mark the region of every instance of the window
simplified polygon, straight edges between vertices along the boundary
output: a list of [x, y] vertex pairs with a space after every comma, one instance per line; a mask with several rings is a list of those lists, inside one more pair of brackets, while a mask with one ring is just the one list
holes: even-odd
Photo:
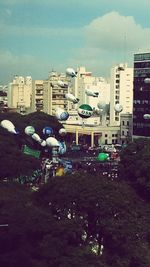
[[122, 135], [124, 136], [124, 131], [122, 131]]
[[125, 125], [124, 122], [125, 121], [122, 121], [122, 125]]
[[107, 137], [107, 134], [105, 134], [105, 137]]
[[105, 144], [107, 144], [107, 139], [105, 139]]
[[127, 126], [129, 126], [129, 121], [127, 121]]

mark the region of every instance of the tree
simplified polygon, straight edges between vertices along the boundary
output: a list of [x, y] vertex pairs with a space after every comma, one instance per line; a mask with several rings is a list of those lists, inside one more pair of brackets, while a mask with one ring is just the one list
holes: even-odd
[[[98, 257], [104, 262], [110, 266], [128, 267], [131, 262], [134, 255], [136, 256], [140, 250], [140, 255], [139, 257], [142, 263], [142, 256], [145, 260], [148, 267], [150, 263], [149, 256], [149, 247], [146, 238], [149, 226], [148, 219], [149, 206], [137, 196], [133, 189], [124, 182], [107, 181], [101, 177], [96, 177], [84, 175], [80, 173], [81, 174], [62, 177], [56, 177], [51, 179], [48, 184], [41, 188], [39, 192], [35, 193], [35, 200], [38, 205], [44, 209], [45, 208], [51, 213], [53, 217], [60, 221], [69, 220], [76, 221], [82, 230], [80, 240], [80, 246], [88, 249], [95, 250]], [[140, 266], [145, 266], [141, 264]]]
[[40, 165], [40, 161], [34, 157], [23, 154], [22, 150], [22, 146], [25, 144], [29, 146], [30, 148], [38, 150], [38, 149], [42, 151], [41, 146], [35, 141], [30, 137], [25, 134], [24, 130], [26, 126], [31, 125], [35, 127], [36, 133], [38, 133], [41, 138], [45, 139], [42, 130], [45, 126], [50, 126], [54, 129], [54, 133], [57, 133], [62, 126], [54, 116], [51, 116], [42, 112], [35, 112], [27, 115], [21, 115], [18, 113], [8, 113], [0, 114], [0, 121], [6, 119], [11, 121], [19, 131], [19, 135], [15, 135], [9, 132], [5, 128], [0, 127], [0, 180], [6, 177], [9, 179], [13, 179], [18, 177], [21, 175], [30, 175], [34, 170], [38, 169]]
[[146, 139], [138, 139], [130, 144], [123, 150], [121, 154], [120, 171], [120, 178], [125, 180], [131, 183], [134, 188], [136, 188], [137, 192], [143, 197], [148, 200], [150, 200], [150, 177], [149, 173], [150, 165], [150, 159], [149, 161], [150, 155], [150, 141]]
[[[103, 264], [99, 259], [88, 250], [83, 247], [80, 247], [81, 229], [77, 223], [77, 222], [69, 220], [58, 221], [48, 212], [44, 209], [32, 203], [32, 195], [33, 193], [20, 184], [12, 182], [8, 183], [2, 183], [1, 181], [0, 186], [0, 241], [0, 266], [7, 267], [25, 266], [28, 267], [49, 267], [53, 266], [64, 267], [70, 266], [75, 267], [77, 266], [109, 267]], [[7, 224], [9, 226], [2, 226]]]

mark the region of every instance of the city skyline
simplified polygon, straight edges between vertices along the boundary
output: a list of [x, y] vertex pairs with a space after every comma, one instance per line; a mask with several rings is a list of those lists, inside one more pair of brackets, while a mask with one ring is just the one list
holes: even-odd
[[65, 72], [67, 67], [72, 67], [75, 69], [80, 66], [85, 66], [87, 70], [92, 71], [93, 76], [99, 76], [110, 77], [110, 70], [113, 65], [123, 62], [127, 62], [129, 67], [133, 67], [133, 55], [138, 51], [142, 52], [149, 49], [150, 37], [149, 15], [150, 3], [148, 0], [144, 0], [138, 3], [134, 0], [122, 3], [118, 0], [108, 1], [110, 0], [87, 0], [84, 3], [78, 0], [64, 0], [60, 2], [52, 0], [43, 0], [42, 2], [38, 0], [1, 0], [0, 7], [0, 33], [1, 37], [0, 50], [0, 66], [1, 70], [0, 75], [0, 84], [4, 84], [11, 81], [15, 74], [25, 76], [31, 75], [33, 79], [46, 79], [50, 70], [55, 70], [59, 72]]

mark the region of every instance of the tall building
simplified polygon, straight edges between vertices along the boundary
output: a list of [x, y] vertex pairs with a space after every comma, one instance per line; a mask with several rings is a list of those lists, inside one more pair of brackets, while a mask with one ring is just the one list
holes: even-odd
[[[99, 102], [100, 101], [105, 101], [106, 104], [109, 104], [110, 100], [110, 86], [108, 82], [102, 77], [96, 77], [92, 76], [92, 72], [86, 71], [85, 67], [81, 67], [77, 69], [77, 75], [75, 89], [75, 93], [76, 95], [80, 100], [79, 104], [83, 104], [83, 103], [91, 105], [93, 108], [98, 109], [97, 105]], [[98, 97], [93, 97], [86, 94], [86, 91], [90, 91], [92, 93], [96, 92], [99, 94]]]
[[[58, 74], [56, 71], [52, 71], [51, 73], [50, 71], [49, 77], [48, 79], [44, 81], [43, 101], [43, 111], [51, 115], [54, 115], [55, 113], [56, 108], [59, 107], [63, 109], [64, 110], [68, 110], [68, 102], [65, 96], [66, 93], [68, 93], [69, 83], [70, 82], [69, 80], [64, 73], [62, 73]], [[64, 82], [64, 86], [62, 85], [61, 87], [61, 83], [63, 84]]]
[[32, 84], [32, 80], [31, 76], [24, 77], [20, 76], [15, 76], [13, 80], [8, 86], [8, 107], [13, 108], [14, 108], [19, 112], [23, 114], [29, 112], [31, 105]]
[[134, 56], [134, 93], [133, 100], [134, 98], [133, 105], [133, 138], [144, 137], [150, 137], [150, 116], [147, 115], [150, 115], [150, 52], [144, 52], [142, 53], [136, 53]]
[[122, 105], [123, 108], [122, 113], [126, 114], [124, 113], [132, 114], [133, 108], [133, 68], [131, 68], [127, 67], [127, 64], [120, 64], [115, 66], [111, 69], [111, 73], [110, 92], [110, 125], [120, 125], [120, 115], [121, 113], [116, 112], [115, 109], [115, 105], [118, 104]]
[[[107, 124], [106, 123], [106, 119], [102, 121], [102, 116], [99, 115], [98, 112], [99, 111], [98, 104], [101, 100], [101, 102], [105, 102], [105, 104], [109, 105], [110, 99], [110, 84], [102, 77], [96, 77], [92, 76], [92, 72], [88, 71], [87, 71], [85, 67], [80, 67], [78, 68], [77, 69], [77, 77], [75, 78], [74, 89], [74, 94], [79, 100], [78, 106], [82, 105], [83, 104], [87, 104], [91, 106], [94, 110], [94, 112], [91, 118], [86, 119], [86, 124], [93, 125]], [[74, 113], [71, 120], [73, 121], [73, 120], [79, 123], [81, 123], [82, 120], [78, 115], [76, 110], [76, 118]], [[94, 97], [91, 95], [95, 93], [99, 94], [98, 95], [98, 97]]]
[[32, 83], [32, 101], [31, 110], [32, 112], [39, 111], [43, 111], [43, 95], [44, 87], [43, 85], [44, 81], [42, 80], [34, 80]]

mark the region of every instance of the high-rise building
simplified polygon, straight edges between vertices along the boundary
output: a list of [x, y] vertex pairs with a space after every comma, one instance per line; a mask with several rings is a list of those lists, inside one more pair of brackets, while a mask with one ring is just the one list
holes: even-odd
[[23, 114], [27, 113], [30, 109], [31, 105], [32, 84], [32, 78], [29, 76], [25, 77], [25, 78], [21, 76], [15, 76], [13, 80], [8, 86], [8, 107], [13, 108], [14, 108], [19, 112]]
[[[78, 107], [82, 104], [87, 104], [91, 106], [93, 108], [94, 112], [91, 118], [86, 119], [86, 123], [92, 125], [97, 125], [104, 124], [104, 125], [107, 123], [106, 118], [103, 120], [101, 115], [98, 114], [99, 109], [98, 107], [98, 103], [100, 102], [105, 103], [108, 107], [110, 100], [110, 84], [102, 77], [96, 77], [92, 76], [92, 72], [88, 71], [87, 71], [85, 67], [81, 67], [77, 68], [77, 77], [75, 78], [74, 91], [75, 96], [79, 99]], [[81, 120], [77, 114], [76, 118], [76, 122]], [[92, 96], [92, 94], [97, 94], [97, 96]], [[73, 119], [76, 116], [73, 116], [72, 121]]]
[[127, 67], [127, 64], [120, 64], [113, 67], [112, 66], [111, 72], [110, 91], [110, 124], [113, 125], [120, 125], [120, 117], [121, 111], [120, 113], [116, 111], [115, 110], [115, 106], [116, 104], [120, 104], [123, 108], [122, 113], [127, 114], [125, 113], [132, 114], [133, 108], [133, 68], [131, 68]]
[[68, 110], [68, 102], [65, 96], [66, 93], [68, 93], [69, 87], [69, 80], [64, 73], [61, 73], [59, 74], [55, 71], [51, 71], [53, 72], [50, 72], [48, 79], [44, 81], [43, 101], [43, 111], [51, 115], [55, 115], [56, 109], [58, 107], [64, 110]]
[[150, 52], [144, 52], [142, 53], [136, 53], [134, 56], [134, 84], [133, 109], [133, 138], [144, 137], [150, 137]]
[[31, 110], [32, 112], [39, 111], [43, 111], [43, 95], [44, 87], [43, 85], [44, 81], [42, 80], [34, 80], [32, 84], [32, 101]]

